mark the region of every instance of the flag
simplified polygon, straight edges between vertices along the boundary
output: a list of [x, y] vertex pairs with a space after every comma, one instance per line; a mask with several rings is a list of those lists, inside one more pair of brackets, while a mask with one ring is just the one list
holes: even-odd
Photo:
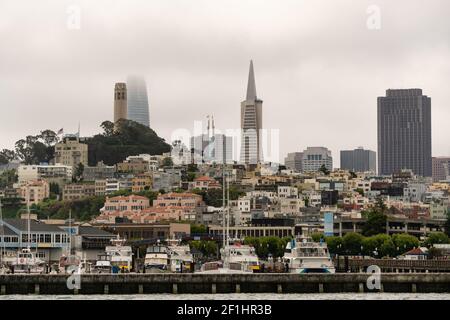
[[58, 129], [57, 135], [59, 135], [63, 134], [63, 129], [62, 127], [59, 131]]

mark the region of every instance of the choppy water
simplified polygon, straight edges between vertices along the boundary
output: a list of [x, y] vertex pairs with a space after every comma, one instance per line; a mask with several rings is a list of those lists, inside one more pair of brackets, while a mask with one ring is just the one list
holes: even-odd
[[159, 294], [123, 295], [31, 295], [12, 295], [0, 296], [0, 300], [450, 300], [450, 294], [432, 293], [419, 293], [415, 294], [411, 293], [347, 293], [329, 294], [325, 293], [321, 294], [279, 294], [269, 293], [247, 294], [242, 293], [240, 294]]

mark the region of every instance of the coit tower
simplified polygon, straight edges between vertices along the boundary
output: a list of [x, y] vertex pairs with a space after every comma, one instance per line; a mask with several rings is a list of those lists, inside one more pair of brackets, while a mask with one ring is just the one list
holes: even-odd
[[127, 90], [126, 83], [116, 83], [115, 85], [114, 96], [114, 123], [115, 123], [120, 119], [127, 119]]

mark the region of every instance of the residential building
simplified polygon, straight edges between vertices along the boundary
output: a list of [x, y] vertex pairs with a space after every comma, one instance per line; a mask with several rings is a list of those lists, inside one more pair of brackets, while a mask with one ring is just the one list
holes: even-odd
[[151, 190], [153, 186], [153, 177], [152, 173], [141, 173], [143, 174], [138, 174], [133, 177], [132, 180], [132, 192], [137, 193], [137, 192], [141, 192], [147, 190]]
[[361, 147], [353, 150], [342, 150], [340, 153], [340, 168], [346, 170], [357, 172], [366, 172], [370, 171], [374, 173], [376, 172], [376, 152], [369, 150], [365, 150]]
[[118, 211], [128, 211], [138, 213], [141, 211], [150, 207], [150, 200], [146, 197], [134, 195], [126, 196], [107, 197], [104, 206], [100, 211], [106, 213]]
[[450, 157], [433, 157], [432, 160], [432, 174], [433, 182], [443, 181], [448, 179], [449, 181], [450, 179]]
[[74, 169], [81, 163], [85, 166], [88, 166], [88, 145], [84, 143], [80, 142], [80, 139], [78, 135], [65, 135], [62, 141], [55, 145], [55, 163], [60, 164], [71, 167]]
[[378, 167], [380, 175], [390, 175], [403, 169], [410, 169], [417, 175], [427, 177], [432, 177], [431, 140], [431, 99], [427, 96], [423, 95], [421, 89], [388, 89], [385, 97], [378, 97]]
[[19, 197], [23, 199], [23, 203], [27, 203], [30, 205], [34, 204], [38, 204], [50, 196], [50, 192], [49, 183], [44, 180], [36, 180], [34, 181], [27, 181], [19, 184], [18, 193]]
[[143, 159], [143, 158], [134, 157], [130, 157], [128, 158], [122, 162], [117, 164], [117, 172], [122, 173], [126, 173], [139, 174], [147, 172], [151, 171], [150, 170], [149, 162]]
[[106, 179], [114, 178], [115, 172], [116, 172], [116, 168], [115, 166], [111, 166], [105, 165], [102, 160], [95, 166], [85, 166], [83, 172], [83, 180], [86, 181], [92, 181]]
[[220, 189], [221, 185], [214, 179], [210, 177], [206, 176], [203, 176], [196, 178], [193, 180], [192, 187], [194, 189], [206, 190], [213, 189]]
[[73, 170], [72, 166], [68, 166], [59, 164], [53, 165], [48, 165], [44, 164], [42, 165], [20, 165], [17, 170], [19, 183], [36, 180], [44, 179], [51, 182], [60, 182], [59, 184], [63, 185], [65, 183], [71, 181], [72, 177]]
[[96, 196], [96, 188], [95, 183], [69, 183], [71, 184], [66, 184], [63, 189], [63, 200], [68, 200], [70, 201], [82, 199], [86, 197]]

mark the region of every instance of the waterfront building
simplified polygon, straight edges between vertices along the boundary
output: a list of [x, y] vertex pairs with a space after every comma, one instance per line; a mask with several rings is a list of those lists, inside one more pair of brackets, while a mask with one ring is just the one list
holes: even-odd
[[127, 88], [126, 83], [117, 83], [115, 84], [114, 95], [114, 121], [115, 125], [120, 119], [127, 119], [128, 117], [127, 102]]
[[299, 152], [295, 152], [291, 153], [288, 153], [288, 154], [285, 159], [285, 166], [289, 169], [294, 170], [299, 172], [302, 171], [302, 165], [303, 153]]
[[81, 162], [84, 166], [88, 166], [88, 145], [80, 142], [80, 138], [76, 135], [65, 135], [63, 140], [55, 145], [55, 163], [60, 164], [71, 167], [75, 169]]
[[423, 95], [421, 89], [388, 89], [385, 97], [378, 97], [378, 167], [380, 175], [390, 175], [403, 169], [410, 169], [417, 175], [428, 177], [432, 177], [431, 140], [431, 99], [427, 96]]
[[254, 165], [263, 161], [262, 150], [262, 105], [263, 101], [258, 98], [256, 92], [255, 76], [254, 75], [253, 62], [251, 60], [250, 63], [246, 100], [241, 102], [241, 141], [240, 162]]
[[100, 223], [94, 224], [94, 226], [115, 234], [117, 234], [122, 238], [129, 240], [135, 240], [158, 239], [164, 240], [169, 239], [178, 239], [182, 237], [190, 235], [190, 223], [184, 223], [130, 223], [124, 222], [126, 223], [120, 223], [106, 224]]
[[307, 149], [303, 151], [302, 166], [302, 172], [317, 172], [323, 165], [327, 170], [332, 171], [333, 169], [333, 159], [331, 153], [331, 151], [324, 147], [307, 147]]
[[450, 179], [450, 157], [433, 157], [432, 160], [432, 174], [433, 182], [443, 181], [448, 179], [449, 181]]
[[361, 147], [353, 150], [342, 150], [340, 153], [340, 168], [346, 170], [357, 172], [366, 172], [370, 171], [374, 173], [376, 172], [376, 152], [369, 150], [365, 150]]

